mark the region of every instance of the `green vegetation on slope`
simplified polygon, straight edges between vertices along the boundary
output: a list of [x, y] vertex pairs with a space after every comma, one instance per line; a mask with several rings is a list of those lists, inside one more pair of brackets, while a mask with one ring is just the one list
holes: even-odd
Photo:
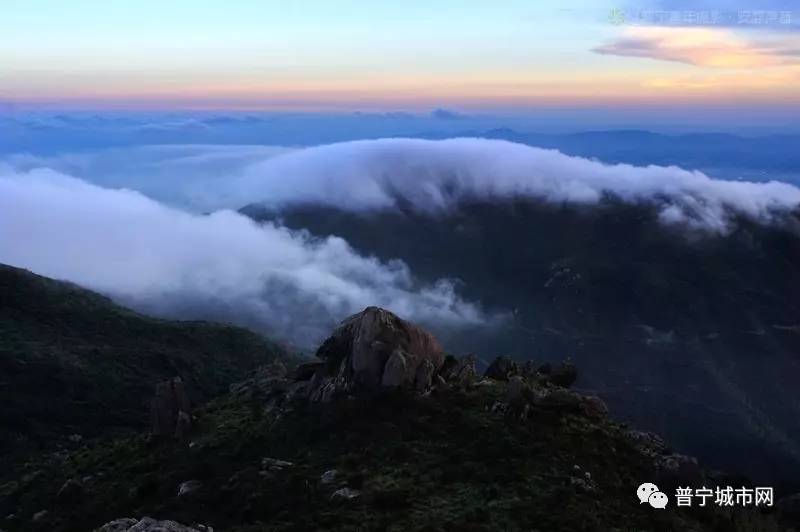
[[223, 393], [229, 384], [243, 378], [249, 371], [282, 355], [282, 349], [257, 334], [237, 327], [201, 322], [177, 322], [146, 317], [119, 306], [102, 296], [74, 285], [42, 277], [21, 269], [0, 265], [0, 439], [0, 455], [8, 456], [8, 450], [50, 446], [55, 438], [75, 433], [90, 436], [125, 428], [141, 429], [148, 422], [149, 404], [156, 383], [177, 375], [182, 377], [192, 397], [199, 401]]
[[[269, 399], [270, 389], [251, 380], [199, 411], [199, 423], [188, 442], [156, 442], [144, 436], [117, 440], [113, 444], [87, 445], [29, 466], [25, 475], [0, 485], [0, 511], [16, 511], [17, 520], [6, 525], [11, 532], [32, 525], [48, 531], [85, 531], [120, 516], [149, 516], [240, 532], [338, 530], [363, 531], [496, 531], [517, 530], [562, 531], [661, 530], [777, 530], [771, 518], [754, 512], [721, 512], [713, 508], [655, 510], [637, 501], [634, 490], [642, 481], [655, 478], [651, 461], [634, 446], [625, 427], [601, 418], [570, 412], [534, 407], [525, 420], [493, 411], [490, 406], [505, 399], [505, 383], [437, 387], [427, 396], [391, 392], [319, 404], [299, 400], [277, 407]], [[81, 479], [81, 489], [69, 497], [57, 493], [68, 479]], [[345, 486], [361, 493], [351, 500], [336, 498], [332, 493]], [[179, 497], [179, 486], [192, 480], [192, 492]], [[331, 484], [322, 482], [324, 472], [338, 471]], [[271, 468], [269, 459], [287, 460], [292, 464]], [[43, 510], [48, 513], [32, 524], [31, 516]]]

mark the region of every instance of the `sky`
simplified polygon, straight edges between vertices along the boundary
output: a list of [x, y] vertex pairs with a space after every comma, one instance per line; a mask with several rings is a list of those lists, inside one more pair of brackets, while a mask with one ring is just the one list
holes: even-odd
[[427, 1], [381, 2], [354, 0], [255, 1], [193, 0], [15, 0], [4, 2], [0, 26], [0, 110], [26, 108], [311, 111], [426, 111], [441, 107], [472, 113], [517, 114], [544, 108], [658, 109], [690, 115], [696, 108], [763, 113], [779, 121], [797, 117], [800, 97], [800, 10], [783, 0], [761, 2], [652, 0], [633, 3], [596, 1]]

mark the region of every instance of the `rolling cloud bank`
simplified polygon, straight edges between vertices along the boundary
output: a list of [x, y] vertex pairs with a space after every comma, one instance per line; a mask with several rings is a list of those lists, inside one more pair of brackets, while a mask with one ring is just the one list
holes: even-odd
[[258, 225], [239, 213], [223, 210], [207, 216], [187, 213], [160, 204], [134, 191], [105, 189], [46, 169], [18, 175], [7, 170], [0, 171], [0, 260], [48, 276], [65, 279], [109, 295], [133, 308], [167, 316], [216, 319], [230, 321], [274, 334], [302, 346], [312, 345], [338, 320], [369, 305], [381, 305], [425, 322], [449, 326], [486, 320], [478, 308], [457, 298], [451, 282], [443, 280], [432, 286], [416, 286], [407, 267], [400, 261], [384, 263], [357, 255], [341, 238], [313, 239], [307, 235], [269, 224]]
[[434, 214], [466, 200], [494, 200], [523, 197], [580, 204], [597, 204], [610, 194], [626, 202], [653, 202], [665, 224], [684, 224], [724, 234], [736, 214], [769, 224], [800, 205], [800, 188], [780, 182], [759, 183], [724, 181], [674, 167], [611, 165], [503, 141], [460, 139], [441, 141], [390, 139], [352, 142], [296, 150], [253, 146], [150, 146], [53, 157], [8, 156], [0, 164], [0, 261], [93, 288], [137, 309], [170, 316], [228, 320], [277, 335], [301, 345], [312, 345], [333, 322], [368, 305], [381, 305], [413, 320], [457, 326], [491, 321], [477, 304], [460, 299], [451, 280], [421, 287], [401, 261], [384, 262], [358, 255], [340, 238], [317, 239], [273, 224], [259, 225], [232, 210], [257, 201], [274, 208], [313, 203], [360, 211], [393, 208], [405, 203]]
[[732, 215], [742, 215], [767, 223], [779, 215], [800, 205], [800, 188], [780, 182], [756, 183], [712, 179], [702, 173], [674, 167], [611, 165], [509, 142], [480, 139], [456, 139], [441, 141], [409, 139], [386, 139], [337, 144], [295, 151], [245, 168], [231, 183], [225, 201], [243, 204], [250, 198], [262, 198], [265, 205], [277, 207], [308, 202], [353, 209], [375, 209], [396, 207], [400, 200], [422, 210], [433, 211], [450, 208], [465, 200], [492, 200], [526, 197], [556, 202], [596, 204], [609, 194], [628, 202], [653, 202], [660, 206], [664, 223], [684, 223], [716, 231], [726, 231]]

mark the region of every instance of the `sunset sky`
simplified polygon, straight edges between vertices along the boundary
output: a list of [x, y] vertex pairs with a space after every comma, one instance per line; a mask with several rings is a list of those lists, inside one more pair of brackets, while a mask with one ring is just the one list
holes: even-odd
[[326, 0], [320, 1], [199, 0], [32, 0], [4, 2], [0, 26], [0, 100], [7, 105], [50, 108], [330, 110], [411, 111], [443, 107], [473, 112], [510, 112], [549, 106], [606, 106], [690, 105], [797, 110], [800, 105], [800, 10], [792, 11], [790, 2], [772, 1], [753, 6], [740, 2], [640, 2], [634, 5], [581, 0], [568, 2], [408, 0], [400, 2]]

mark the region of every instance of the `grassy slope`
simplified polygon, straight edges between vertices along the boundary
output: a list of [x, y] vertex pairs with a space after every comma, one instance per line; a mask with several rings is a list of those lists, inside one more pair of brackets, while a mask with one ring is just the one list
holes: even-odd
[[199, 322], [177, 322], [149, 318], [116, 305], [106, 298], [71, 284], [48, 279], [17, 268], [0, 265], [0, 420], [0, 451], [14, 447], [50, 445], [55, 437], [76, 433], [90, 436], [118, 428], [140, 428], [148, 421], [148, 403], [156, 382], [179, 374], [187, 383], [190, 393], [198, 400], [217, 395], [256, 366], [269, 361], [282, 353], [281, 349], [254, 333], [235, 327]]
[[[678, 510], [673, 506], [660, 512], [638, 504], [634, 490], [643, 480], [653, 478], [650, 462], [635, 450], [624, 434], [625, 428], [609, 421], [536, 410], [525, 422], [490, 412], [488, 406], [505, 395], [503, 385], [465, 389], [438, 389], [429, 397], [394, 395], [346, 400], [327, 405], [294, 404], [293, 409], [278, 416], [264, 411], [265, 398], [252, 390], [214, 400], [204, 410], [190, 444], [155, 444], [142, 437], [121, 439], [110, 445], [85, 446], [31, 467], [27, 477], [0, 486], [1, 511], [16, 511], [23, 525], [37, 510], [50, 510], [40, 529], [51, 531], [85, 531], [115, 517], [145, 515], [214, 525], [215, 530], [250, 531], [371, 530], [487, 531], [516, 530], [562, 531], [597, 530], [777, 530], [770, 518], [752, 513], [728, 516], [711, 509]], [[348, 486], [362, 491], [362, 497], [348, 502], [330, 500], [333, 488], [320, 485], [320, 474], [335, 467]], [[76, 501], [60, 501], [55, 494], [67, 478], [85, 478], [86, 493]], [[262, 457], [291, 460], [295, 465], [282, 471], [260, 474]], [[190, 479], [202, 481], [203, 486], [191, 496], [177, 497], [178, 485]], [[584, 478], [588, 470], [596, 487], [589, 492], [574, 484], [572, 478]]]

